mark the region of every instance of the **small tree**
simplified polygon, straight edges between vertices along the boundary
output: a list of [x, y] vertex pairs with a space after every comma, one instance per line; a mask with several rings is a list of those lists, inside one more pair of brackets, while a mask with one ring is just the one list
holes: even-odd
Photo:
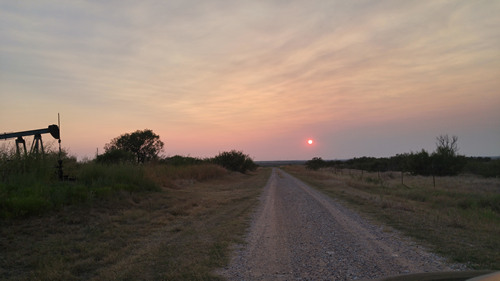
[[436, 154], [445, 155], [451, 157], [457, 156], [458, 152], [458, 137], [456, 136], [452, 136], [451, 138], [447, 135], [441, 135], [436, 138]]
[[163, 150], [164, 144], [160, 139], [161, 138], [152, 131], [153, 130], [146, 129], [144, 130], [138, 130], [132, 133], [127, 133], [115, 138], [109, 143], [104, 146], [106, 153], [115, 153], [114, 150], [119, 150], [133, 153], [136, 157], [137, 163], [143, 163], [147, 161], [153, 160], [158, 158], [158, 154]]
[[432, 161], [432, 165], [433, 173], [439, 176], [456, 175], [460, 173], [466, 164], [465, 157], [458, 155], [458, 137], [453, 135], [451, 139], [448, 135], [442, 135], [436, 138], [436, 151], [431, 155]]

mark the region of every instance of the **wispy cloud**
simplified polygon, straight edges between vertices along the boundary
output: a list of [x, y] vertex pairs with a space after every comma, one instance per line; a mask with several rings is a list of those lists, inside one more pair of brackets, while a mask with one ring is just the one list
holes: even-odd
[[[169, 120], [164, 126], [165, 130], [187, 130], [186, 128], [230, 134], [260, 131], [285, 133], [315, 124], [336, 123], [346, 127], [423, 116], [439, 116], [443, 112], [457, 117], [464, 106], [484, 111], [500, 106], [498, 93], [500, 72], [500, 1], [299, 1], [261, 1], [145, 1], [129, 3], [110, 1], [104, 3], [47, 1], [28, 3], [9, 2], [0, 4], [0, 78], [2, 99], [13, 105], [26, 99], [53, 100], [72, 108], [93, 108], [97, 114], [91, 118], [103, 118], [106, 114], [119, 116], [123, 123], [154, 122]], [[7, 91], [18, 91], [21, 95], [7, 95]]]

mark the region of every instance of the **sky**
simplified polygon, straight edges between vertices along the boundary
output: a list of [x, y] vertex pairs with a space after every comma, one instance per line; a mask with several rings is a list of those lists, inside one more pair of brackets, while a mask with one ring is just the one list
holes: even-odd
[[[459, 154], [470, 156], [500, 156], [500, 1], [491, 0], [457, 1], [425, 0], [388, 1], [342, 0], [196, 1], [182, 0], [160, 1], [20, 1], [0, 0], [0, 133], [44, 128], [57, 122], [60, 113], [62, 147], [80, 159], [92, 159], [115, 137], [138, 130], [152, 129], [165, 144], [163, 156], [181, 155], [205, 158], [233, 149], [241, 151], [258, 161], [271, 160], [307, 160], [317, 156], [326, 159], [345, 159], [365, 156], [386, 158], [401, 153], [436, 150], [436, 137], [441, 135], [458, 136]], [[57, 145], [50, 135], [43, 135], [44, 144]], [[12, 140], [0, 140], [0, 145], [15, 145]], [[314, 139], [313, 145], [306, 144], [308, 139]]]

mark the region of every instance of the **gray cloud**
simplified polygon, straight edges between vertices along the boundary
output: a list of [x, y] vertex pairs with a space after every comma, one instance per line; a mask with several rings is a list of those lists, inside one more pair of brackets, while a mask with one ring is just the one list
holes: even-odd
[[10, 2], [0, 4], [0, 63], [0, 78], [2, 99], [7, 98], [6, 90], [19, 91], [22, 95], [8, 96], [10, 105], [27, 98], [56, 100], [70, 107], [105, 107], [127, 120], [136, 117], [128, 113], [175, 121], [169, 128], [192, 126], [222, 131], [229, 128], [243, 132], [253, 126], [270, 130], [279, 128], [282, 133], [317, 124], [341, 123], [353, 127], [368, 123], [377, 124], [406, 118], [418, 121], [418, 116], [440, 116], [441, 111], [456, 119], [464, 103], [480, 111], [500, 105], [500, 99], [496, 93], [500, 82], [500, 21], [496, 18], [500, 8], [499, 1], [329, 1], [144, 1], [72, 2], [44, 1], [29, 4]]

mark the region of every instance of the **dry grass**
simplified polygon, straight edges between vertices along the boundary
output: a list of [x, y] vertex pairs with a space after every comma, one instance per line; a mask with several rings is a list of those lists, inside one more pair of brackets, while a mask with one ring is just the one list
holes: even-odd
[[218, 178], [226, 174], [227, 170], [218, 165], [206, 163], [205, 164], [191, 165], [177, 166], [157, 164], [151, 164], [146, 171], [149, 178], [164, 187], [175, 188], [181, 187], [186, 185], [190, 185], [196, 182]]
[[333, 197], [341, 199], [352, 207], [357, 209], [378, 221], [396, 228], [428, 245], [437, 252], [448, 257], [453, 260], [464, 263], [475, 269], [500, 269], [500, 241], [499, 237], [500, 229], [500, 179], [487, 179], [466, 175], [454, 177], [437, 177], [435, 188], [432, 177], [428, 177], [404, 175], [404, 184], [401, 184], [401, 174], [395, 172], [379, 173], [370, 173], [352, 170], [337, 171], [331, 170], [310, 171], [301, 166], [289, 166], [288, 171]]
[[[148, 171], [150, 177], [165, 181], [160, 192], [120, 192], [111, 199], [94, 201], [91, 205], [66, 207], [61, 211], [46, 214], [41, 217], [18, 220], [0, 221], [0, 279], [6, 280], [220, 280], [212, 271], [228, 262], [229, 247], [232, 243], [240, 242], [248, 223], [249, 214], [257, 202], [257, 197], [269, 177], [270, 169], [261, 169], [250, 175], [225, 172], [217, 178], [191, 171], [194, 175], [180, 185], [176, 185], [176, 180], [168, 181], [162, 175], [165, 168], [157, 167]], [[201, 177], [206, 181], [200, 182]]]

